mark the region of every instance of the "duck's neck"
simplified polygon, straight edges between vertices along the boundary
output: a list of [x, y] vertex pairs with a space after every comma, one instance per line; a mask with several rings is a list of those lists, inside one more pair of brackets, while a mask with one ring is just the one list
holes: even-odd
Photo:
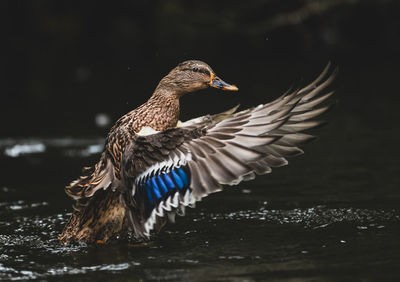
[[179, 81], [174, 80], [176, 79], [171, 78], [171, 73], [161, 79], [154, 92], [152, 97], [157, 97], [159, 96], [179, 99], [184, 93], [184, 92], [183, 88], [179, 85]]
[[140, 111], [139, 116], [142, 116], [142, 127], [146, 126], [158, 131], [166, 130], [172, 128], [176, 126], [179, 119], [180, 110], [179, 99], [180, 95], [177, 93], [171, 92], [166, 88], [160, 88], [158, 87], [148, 101], [142, 106]]

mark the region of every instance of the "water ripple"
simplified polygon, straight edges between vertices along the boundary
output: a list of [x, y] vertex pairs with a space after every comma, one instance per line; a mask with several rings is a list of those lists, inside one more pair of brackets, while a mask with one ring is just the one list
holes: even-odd
[[30, 209], [49, 205], [49, 203], [45, 202], [37, 202], [27, 203], [26, 201], [22, 200], [17, 200], [19, 201], [7, 202], [0, 202], [0, 212], [2, 207], [3, 207], [7, 210], [15, 210], [13, 211], [19, 210]]
[[[142, 257], [134, 261], [123, 257], [116, 260], [103, 258], [107, 261], [93, 262], [87, 262], [83, 259], [74, 262], [70, 257], [82, 257], [91, 252], [101, 252], [103, 255], [110, 252], [117, 251], [118, 247], [107, 246], [93, 249], [85, 244], [75, 244], [67, 246], [60, 246], [57, 237], [71, 214], [56, 214], [49, 216], [32, 215], [24, 216], [20, 215], [11, 208], [7, 212], [13, 215], [13, 220], [0, 223], [0, 279], [13, 280], [44, 279], [56, 276], [85, 274], [100, 271], [109, 273], [120, 272], [132, 268], [161, 264], [174, 265], [196, 265], [202, 262], [201, 256], [182, 256], [177, 253], [166, 255], [159, 246], [140, 249], [135, 249], [134, 253], [143, 253]], [[232, 222], [246, 220], [253, 220], [262, 222], [266, 224], [299, 225], [305, 228], [314, 229], [325, 228], [336, 223], [353, 223], [355, 232], [370, 229], [378, 230], [384, 228], [386, 224], [393, 223], [398, 224], [400, 220], [400, 213], [399, 209], [383, 210], [348, 208], [328, 208], [320, 206], [310, 208], [285, 210], [279, 209], [268, 209], [266, 205], [258, 209], [237, 211], [230, 213], [206, 213], [193, 211], [189, 216], [194, 220], [204, 222], [196, 224], [200, 228], [209, 222], [221, 220]], [[239, 253], [229, 252], [217, 256], [218, 260], [225, 261], [248, 261], [261, 260], [257, 253], [244, 256]], [[10, 203], [9, 207], [18, 206], [25, 208], [31, 208], [37, 205], [47, 205], [47, 203], [27, 203], [19, 201], [15, 203]], [[166, 232], [167, 236], [192, 239], [185, 231], [176, 235]], [[42, 264], [35, 261], [38, 256], [44, 258]], [[341, 238], [340, 244], [346, 244], [347, 238]], [[195, 236], [203, 236], [194, 231]], [[303, 255], [309, 252], [304, 250]]]
[[327, 208], [323, 206], [319, 206], [305, 209], [294, 209], [288, 210], [268, 209], [264, 206], [258, 210], [251, 210], [239, 211], [225, 214], [221, 213], [216, 213], [212, 214], [206, 213], [201, 213], [194, 221], [209, 220], [231, 220], [235, 221], [240, 220], [256, 220], [281, 224], [301, 224], [308, 228], [325, 228], [332, 224], [340, 222], [355, 222], [361, 224], [372, 224], [383, 221], [396, 221], [400, 222], [400, 210], [396, 209], [387, 210], [381, 209], [376, 210], [372, 209], [346, 208]]

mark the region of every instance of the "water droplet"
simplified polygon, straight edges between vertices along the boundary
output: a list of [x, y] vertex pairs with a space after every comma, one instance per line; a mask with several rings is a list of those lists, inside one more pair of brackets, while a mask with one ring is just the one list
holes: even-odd
[[110, 124], [111, 120], [108, 114], [103, 113], [99, 113], [95, 115], [95, 122], [96, 126], [101, 127], [106, 127]]

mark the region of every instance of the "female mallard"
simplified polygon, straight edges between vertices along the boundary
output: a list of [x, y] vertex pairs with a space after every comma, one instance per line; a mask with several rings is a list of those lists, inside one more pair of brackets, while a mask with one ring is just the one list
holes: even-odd
[[236, 91], [238, 88], [221, 80], [207, 64], [200, 61], [192, 60], [181, 63], [162, 79], [148, 101], [118, 120], [107, 136], [105, 148], [98, 163], [93, 167], [85, 168], [85, 174], [66, 187], [66, 193], [76, 201], [73, 214], [59, 238], [62, 243], [66, 244], [72, 241], [97, 242], [105, 242], [116, 237], [124, 231], [131, 231], [136, 237], [148, 239], [152, 230], [158, 231], [168, 220], [173, 221], [176, 214], [183, 215], [186, 206], [193, 206], [195, 202], [209, 194], [222, 190], [221, 185], [235, 185], [244, 180], [254, 179], [255, 175], [270, 173], [272, 168], [288, 164], [286, 157], [304, 153], [297, 146], [315, 137], [301, 132], [319, 125], [313, 118], [326, 111], [328, 107], [319, 105], [333, 93], [320, 94], [333, 80], [334, 74], [326, 78], [329, 64], [316, 80], [304, 88], [285, 94], [272, 102], [236, 113], [237, 107], [219, 114], [203, 116], [183, 123], [179, 122], [179, 98], [184, 94], [212, 86], [224, 90]]

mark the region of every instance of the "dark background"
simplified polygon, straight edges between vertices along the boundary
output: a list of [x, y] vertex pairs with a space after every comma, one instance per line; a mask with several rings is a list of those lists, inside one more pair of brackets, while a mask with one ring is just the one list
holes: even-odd
[[5, 17], [1, 62], [3, 72], [0, 85], [1, 104], [0, 119], [1, 136], [78, 136], [106, 135], [107, 129], [96, 129], [94, 121], [96, 113], [107, 113], [113, 121], [145, 101], [151, 94], [160, 79], [179, 62], [188, 59], [203, 59], [226, 81], [237, 84], [241, 90], [236, 96], [209, 89], [183, 99], [182, 120], [202, 114], [221, 111], [238, 103], [248, 106], [264, 103], [276, 97], [292, 85], [301, 85], [315, 77], [329, 61], [340, 68], [340, 74], [335, 86], [340, 106], [336, 112], [339, 117], [347, 114], [340, 122], [343, 129], [364, 123], [375, 128], [388, 127], [391, 120], [398, 117], [397, 110], [400, 38], [399, 1], [359, 1], [355, 0], [321, 1], [176, 1], [121, 1], [117, 3], [94, 1], [71, 2], [61, 1], [5, 1], [1, 4]]
[[[106, 279], [135, 281], [152, 280], [192, 281], [197, 280], [239, 281], [243, 280], [306, 281], [400, 281], [400, 166], [399, 99], [400, 1], [332, 0], [172, 1], [13, 1], [0, 1], [2, 26], [0, 60], [0, 279], [49, 279], [79, 281]], [[292, 86], [302, 86], [314, 79], [330, 61], [339, 68], [339, 75], [327, 91], [337, 90], [331, 101], [336, 106], [322, 117], [329, 124], [309, 132], [320, 137], [318, 141], [304, 146], [305, 155], [290, 159], [287, 167], [274, 169], [271, 174], [209, 196], [174, 224], [169, 224], [149, 245], [138, 247], [121, 240], [105, 246], [60, 245], [57, 238], [70, 215], [72, 201], [64, 192], [65, 185], [79, 176], [82, 167], [93, 164], [98, 160], [107, 131], [118, 118], [146, 101], [161, 78], [180, 62], [189, 59], [200, 59], [208, 63], [221, 78], [238, 86], [240, 91], [235, 94], [209, 89], [182, 97], [181, 120], [223, 111], [240, 103], [243, 108], [271, 101]], [[95, 121], [100, 113], [111, 121], [101, 128]]]

